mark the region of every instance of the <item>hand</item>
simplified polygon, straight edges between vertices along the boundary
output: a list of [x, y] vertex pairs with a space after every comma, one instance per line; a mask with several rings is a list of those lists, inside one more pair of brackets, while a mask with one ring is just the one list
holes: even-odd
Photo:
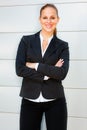
[[35, 69], [35, 67], [36, 63], [26, 62], [26, 66], [30, 68]]
[[59, 59], [57, 63], [54, 65], [57, 67], [62, 67], [62, 66], [64, 62], [64, 60], [63, 59]]

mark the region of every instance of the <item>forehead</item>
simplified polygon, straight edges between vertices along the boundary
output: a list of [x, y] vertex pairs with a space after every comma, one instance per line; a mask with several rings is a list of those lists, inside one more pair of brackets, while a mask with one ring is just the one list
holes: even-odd
[[56, 9], [55, 9], [52, 7], [45, 7], [47, 8], [43, 9], [41, 15], [57, 15]]

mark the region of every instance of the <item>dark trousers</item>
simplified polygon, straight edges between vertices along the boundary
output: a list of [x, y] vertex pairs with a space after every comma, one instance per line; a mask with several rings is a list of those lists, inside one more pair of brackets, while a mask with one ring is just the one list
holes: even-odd
[[20, 118], [20, 130], [40, 130], [42, 117], [43, 113], [45, 113], [46, 124], [47, 130], [67, 130], [67, 109], [66, 102], [65, 98], [60, 98], [62, 99], [58, 99], [53, 101], [42, 103], [36, 103], [31, 101], [25, 100], [27, 99], [22, 99], [21, 109]]

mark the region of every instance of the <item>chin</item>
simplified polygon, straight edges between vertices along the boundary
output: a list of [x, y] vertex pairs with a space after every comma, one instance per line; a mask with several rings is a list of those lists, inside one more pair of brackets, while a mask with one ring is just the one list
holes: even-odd
[[54, 31], [51, 29], [46, 29], [46, 32], [51, 33]]

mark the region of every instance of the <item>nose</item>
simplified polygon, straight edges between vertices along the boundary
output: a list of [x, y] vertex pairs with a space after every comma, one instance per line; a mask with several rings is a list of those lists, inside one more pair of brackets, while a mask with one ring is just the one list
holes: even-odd
[[50, 17], [49, 19], [48, 17], [47, 22], [50, 23], [51, 21]]

